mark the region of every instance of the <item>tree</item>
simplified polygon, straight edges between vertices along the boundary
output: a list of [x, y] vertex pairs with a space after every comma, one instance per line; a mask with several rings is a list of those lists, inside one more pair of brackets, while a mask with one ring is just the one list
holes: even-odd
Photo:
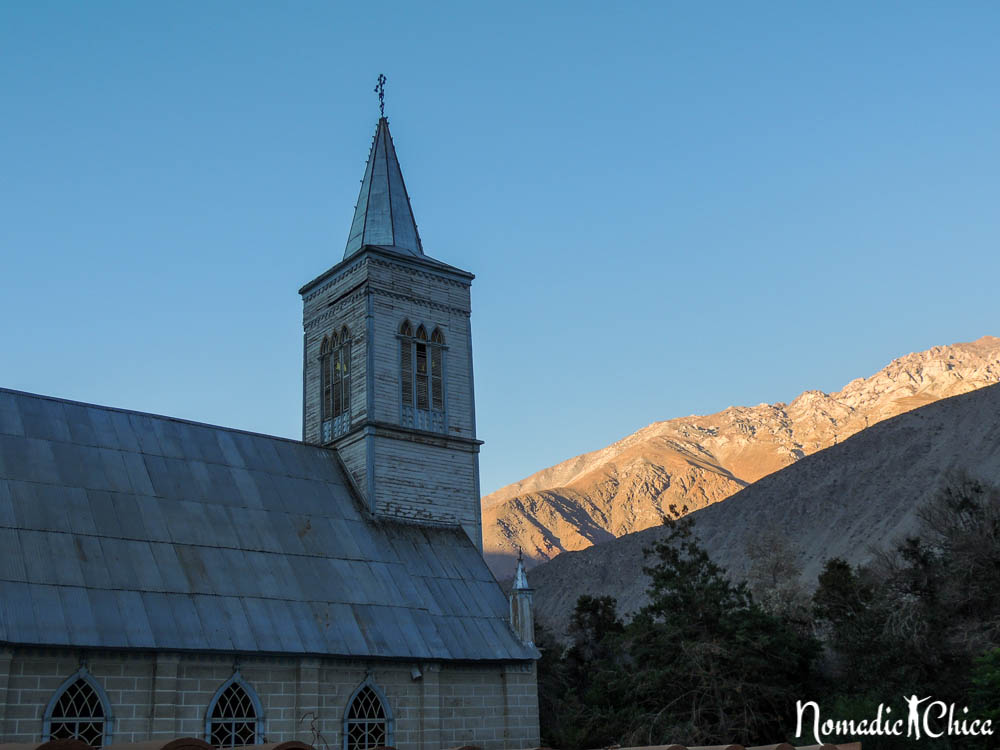
[[649, 603], [639, 612], [627, 630], [634, 664], [641, 665], [633, 691], [640, 713], [633, 725], [630, 741], [649, 744], [676, 742], [687, 744], [769, 741], [785, 734], [794, 715], [794, 704], [808, 686], [818, 643], [754, 603], [746, 584], [733, 584], [693, 536], [693, 519], [671, 508], [673, 517], [665, 521], [669, 534], [646, 553], [656, 562], [644, 570], [650, 576]]

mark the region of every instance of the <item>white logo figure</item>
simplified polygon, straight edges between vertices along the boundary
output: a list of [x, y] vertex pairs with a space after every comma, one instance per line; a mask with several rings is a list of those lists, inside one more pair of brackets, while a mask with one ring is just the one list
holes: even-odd
[[907, 738], [914, 732], [914, 739], [920, 740], [920, 725], [919, 705], [925, 701], [929, 700], [930, 696], [918, 700], [916, 695], [912, 695], [904, 700], [909, 708], [907, 727]]

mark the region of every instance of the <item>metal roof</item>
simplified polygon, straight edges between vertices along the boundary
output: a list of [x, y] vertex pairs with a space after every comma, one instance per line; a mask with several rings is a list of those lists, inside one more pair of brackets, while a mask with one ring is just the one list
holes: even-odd
[[507, 625], [507, 600], [475, 547], [461, 529], [424, 527], [366, 517], [333, 451], [293, 441], [190, 422], [0, 389], [0, 643], [87, 647], [262, 652], [444, 660], [519, 660], [536, 658], [539, 652], [520, 643]]
[[398, 252], [423, 257], [422, 247], [386, 118], [380, 117], [368, 159], [344, 257], [349, 257], [367, 245], [387, 247]]

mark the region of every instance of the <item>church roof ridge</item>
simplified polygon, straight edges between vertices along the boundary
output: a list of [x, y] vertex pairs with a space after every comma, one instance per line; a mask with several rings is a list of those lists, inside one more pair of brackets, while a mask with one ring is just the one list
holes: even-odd
[[360, 251], [366, 245], [390, 247], [400, 252], [419, 257], [424, 255], [410, 201], [386, 118], [379, 117], [366, 166], [344, 255], [345, 259]]
[[0, 394], [8, 394], [16, 396], [23, 396], [76, 406], [139, 416], [199, 427], [286, 442], [298, 445], [312, 445], [299, 439], [280, 436], [239, 428], [229, 427], [217, 424], [133, 409], [71, 399], [21, 390], [0, 386]]

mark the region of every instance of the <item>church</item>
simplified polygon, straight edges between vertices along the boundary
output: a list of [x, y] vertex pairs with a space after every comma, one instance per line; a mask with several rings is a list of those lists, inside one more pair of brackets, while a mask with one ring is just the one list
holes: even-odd
[[77, 737], [92, 747], [193, 736], [220, 748], [297, 740], [330, 750], [425, 750], [472, 744], [490, 750], [539, 745], [537, 686], [530, 589], [521, 569], [507, 598], [483, 561], [470, 314], [471, 273], [433, 259], [424, 252], [385, 115], [378, 121], [343, 259], [303, 286], [303, 430], [301, 442], [132, 411], [0, 389], [0, 744]]

